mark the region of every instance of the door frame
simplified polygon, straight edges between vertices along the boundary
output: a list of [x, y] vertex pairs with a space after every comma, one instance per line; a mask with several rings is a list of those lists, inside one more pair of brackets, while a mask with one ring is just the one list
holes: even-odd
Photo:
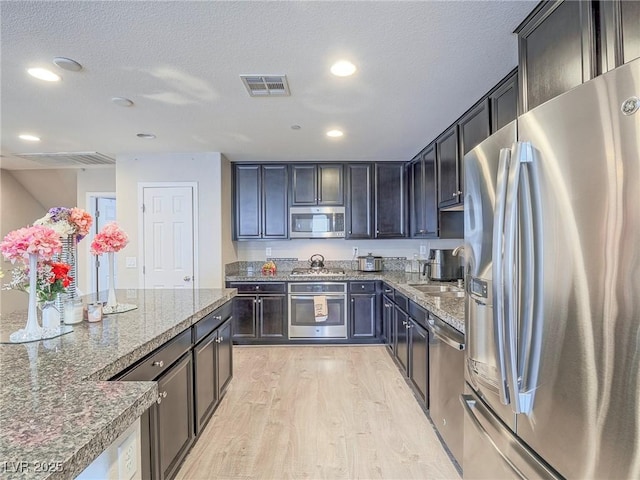
[[[94, 290], [94, 282], [93, 271], [95, 268], [95, 256], [91, 254], [90, 249], [91, 242], [89, 242], [89, 238], [93, 235], [87, 235], [86, 241], [82, 242], [82, 256], [79, 251], [78, 256], [81, 256], [87, 260], [87, 267], [84, 273], [87, 289], [83, 292], [86, 294], [98, 294]], [[115, 191], [106, 192], [104, 191], [87, 191], [85, 194], [85, 210], [90, 213], [93, 219], [93, 222], [91, 226], [91, 233], [95, 235], [94, 229], [96, 224], [95, 213], [95, 205], [91, 200], [101, 197], [115, 198], [117, 206], [117, 199]]]
[[193, 195], [192, 199], [193, 257], [193, 276], [192, 280], [193, 290], [199, 289], [199, 284], [198, 225], [199, 214], [198, 209], [198, 182], [138, 182], [138, 209], [139, 213], [138, 218], [138, 257], [139, 261], [138, 270], [138, 288], [144, 289], [144, 275], [143, 271], [144, 263], [144, 215], [143, 210], [144, 188], [170, 188], [191, 187]]

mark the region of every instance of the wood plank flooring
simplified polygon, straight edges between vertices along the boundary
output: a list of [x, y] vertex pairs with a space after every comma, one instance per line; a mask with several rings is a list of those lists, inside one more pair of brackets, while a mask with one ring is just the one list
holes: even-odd
[[179, 480], [213, 479], [453, 479], [460, 478], [436, 436], [430, 423], [421, 409], [384, 346], [262, 346], [256, 347], [234, 347], [234, 378], [225, 397], [177, 474]]

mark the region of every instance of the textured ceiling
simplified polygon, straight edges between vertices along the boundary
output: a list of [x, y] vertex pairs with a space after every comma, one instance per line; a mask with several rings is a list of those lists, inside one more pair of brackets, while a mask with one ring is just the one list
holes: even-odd
[[[11, 156], [16, 153], [94, 151], [111, 156], [155, 152], [221, 152], [232, 160], [408, 160], [517, 65], [517, 40], [512, 31], [538, 3], [534, 1], [309, 2], [135, 1], [110, 2], [90, 1], [1, 1], [1, 151], [3, 168], [43, 168]], [[291, 92], [290, 97], [250, 98], [238, 75], [242, 74], [287, 74]], [[61, 83], [49, 84], [29, 77], [25, 70], [32, 66], [50, 66], [64, 77]], [[351, 59], [359, 68], [355, 76], [341, 79], [330, 74], [329, 65], [341, 58]], [[57, 56], [69, 57], [84, 65], [80, 73], [61, 70], [50, 62]], [[16, 137], [23, 132], [35, 133], [43, 139], [39, 144], [28, 144]], [[114, 95], [133, 99], [134, 107], [121, 107], [109, 102]], [[323, 133], [334, 126], [345, 130], [344, 138], [329, 140]], [[137, 139], [136, 133], [155, 133], [156, 140]]]

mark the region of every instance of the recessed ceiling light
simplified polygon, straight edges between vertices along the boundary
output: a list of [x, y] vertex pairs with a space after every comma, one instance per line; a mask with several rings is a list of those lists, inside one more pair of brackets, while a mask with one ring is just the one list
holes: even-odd
[[26, 71], [32, 76], [41, 80], [52, 82], [60, 81], [61, 77], [53, 72], [49, 70], [42, 68], [30, 68]]
[[23, 134], [19, 135], [19, 138], [23, 140], [32, 142], [36, 142], [40, 141], [40, 138], [34, 135], [28, 134]]
[[293, 130], [300, 130], [301, 128], [301, 126], [299, 125], [292, 125], [291, 128]]
[[341, 137], [343, 136], [343, 132], [340, 130], [335, 129], [333, 130], [327, 131], [326, 135], [334, 138]]
[[147, 139], [155, 139], [156, 137], [156, 135], [155, 134], [147, 133], [139, 133], [136, 135], [138, 138]]
[[111, 100], [114, 104], [125, 107], [129, 107], [133, 105], [134, 103], [133, 101], [124, 97], [112, 97]]
[[55, 57], [52, 62], [59, 67], [65, 70], [72, 71], [78, 71], [82, 70], [83, 66], [74, 60], [64, 57]]
[[349, 76], [355, 73], [356, 69], [355, 65], [350, 62], [345, 60], [342, 60], [337, 62], [332, 65], [330, 70], [334, 75], [339, 76]]

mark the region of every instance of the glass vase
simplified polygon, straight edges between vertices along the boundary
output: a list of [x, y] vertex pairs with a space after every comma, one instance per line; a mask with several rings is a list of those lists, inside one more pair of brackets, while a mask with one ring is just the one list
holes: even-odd
[[115, 311], [118, 304], [116, 297], [115, 288], [115, 277], [114, 279], [115, 271], [115, 265], [114, 252], [108, 252], [109, 278], [109, 286], [108, 291], [107, 302], [106, 306]]
[[38, 258], [36, 254], [29, 254], [29, 290], [28, 307], [27, 322], [24, 328], [10, 334], [10, 341], [14, 343], [23, 343], [42, 339], [42, 329], [38, 323], [37, 314], [37, 295], [36, 291], [37, 273], [37, 260]]
[[75, 234], [73, 235], [69, 235], [60, 238], [62, 245], [61, 253], [54, 256], [55, 261], [66, 263], [70, 265], [70, 269], [68, 274], [71, 279], [69, 284], [66, 288], [66, 293], [58, 295], [55, 301], [55, 306], [60, 313], [61, 318], [64, 320], [65, 317], [64, 304], [67, 299], [75, 299], [77, 296], [76, 284], [77, 286], [77, 239]]
[[39, 306], [41, 312], [42, 324], [42, 328], [47, 331], [60, 330], [61, 316], [59, 311], [55, 305], [55, 301], [46, 301], [40, 303]]

